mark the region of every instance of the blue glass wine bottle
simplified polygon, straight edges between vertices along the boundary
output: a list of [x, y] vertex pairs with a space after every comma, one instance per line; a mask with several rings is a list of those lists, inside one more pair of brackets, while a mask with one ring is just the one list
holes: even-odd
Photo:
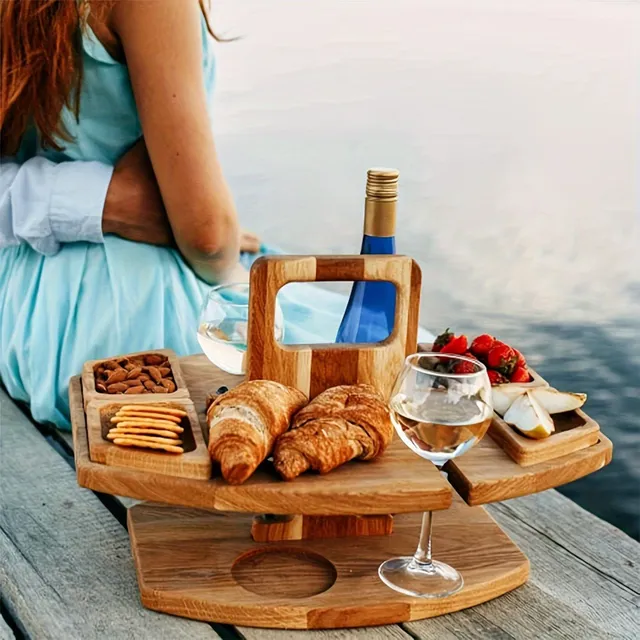
[[[354, 283], [346, 309], [338, 331], [336, 343], [368, 343], [379, 342], [387, 338], [393, 329], [396, 299], [396, 291], [394, 285], [388, 282], [367, 282], [362, 281]], [[395, 254], [395, 230], [399, 172], [394, 169], [370, 169], [367, 175], [364, 229], [361, 254]]]

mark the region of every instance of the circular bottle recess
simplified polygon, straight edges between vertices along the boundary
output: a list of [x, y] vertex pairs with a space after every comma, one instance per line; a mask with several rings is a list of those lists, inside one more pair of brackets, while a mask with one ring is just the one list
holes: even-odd
[[337, 573], [333, 564], [319, 554], [301, 550], [279, 547], [281, 548], [264, 548], [250, 551], [238, 557], [231, 570], [232, 575], [236, 582], [246, 590], [259, 595], [270, 596], [275, 592], [285, 598], [306, 598], [327, 591], [336, 581]]

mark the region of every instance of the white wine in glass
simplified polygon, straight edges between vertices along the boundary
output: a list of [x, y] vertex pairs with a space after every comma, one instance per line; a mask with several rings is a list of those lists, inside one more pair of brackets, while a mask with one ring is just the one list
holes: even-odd
[[[485, 435], [492, 419], [491, 386], [484, 365], [471, 358], [449, 354], [422, 353], [409, 356], [397, 378], [390, 400], [391, 417], [399, 437], [413, 452], [436, 465], [439, 469], [448, 461], [465, 453]], [[415, 555], [387, 560], [379, 567], [379, 577], [390, 587], [404, 594], [428, 598], [444, 597], [459, 591], [463, 585], [463, 578], [455, 569], [431, 557], [431, 535], [432, 513], [424, 513], [419, 543]]]

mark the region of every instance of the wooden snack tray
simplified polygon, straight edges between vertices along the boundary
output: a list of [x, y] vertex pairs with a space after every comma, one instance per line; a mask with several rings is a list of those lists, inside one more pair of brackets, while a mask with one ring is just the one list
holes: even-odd
[[184, 453], [179, 454], [133, 447], [123, 447], [116, 445], [107, 439], [107, 434], [114, 425], [110, 421], [120, 408], [127, 405], [134, 406], [125, 399], [114, 401], [92, 401], [87, 410], [87, 432], [90, 456], [93, 461], [110, 466], [135, 469], [163, 475], [208, 480], [211, 476], [212, 469], [210, 459], [193, 403], [189, 400], [159, 401], [157, 396], [146, 403], [150, 405], [180, 409], [189, 414], [181, 419], [180, 425], [184, 430], [179, 436]]
[[[92, 401], [109, 401], [126, 398], [127, 404], [148, 403], [159, 399], [163, 401], [189, 398], [189, 393], [181, 371], [178, 358], [174, 351], [167, 349], [151, 349], [146, 351], [120, 355], [113, 357], [87, 361], [84, 365], [82, 373], [82, 384], [85, 410]], [[147, 355], [161, 355], [167, 358], [172, 371], [172, 375], [176, 385], [176, 389], [173, 393], [159, 394], [142, 394], [138, 395], [120, 394], [106, 394], [96, 390], [95, 379], [95, 368], [101, 363], [107, 360], [118, 360], [122, 358], [135, 358]]]

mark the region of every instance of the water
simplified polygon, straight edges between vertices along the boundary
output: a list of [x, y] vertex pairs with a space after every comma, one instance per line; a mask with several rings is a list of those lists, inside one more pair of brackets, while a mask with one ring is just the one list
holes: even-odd
[[238, 327], [238, 323], [224, 331], [226, 327], [211, 323], [203, 323], [198, 327], [197, 339], [203, 351], [209, 360], [222, 370], [235, 375], [239, 375], [245, 372], [245, 355], [247, 347], [246, 340], [246, 321], [242, 327]]
[[214, 21], [222, 33], [243, 36], [241, 41], [220, 46], [216, 130], [221, 158], [236, 197], [242, 223], [268, 241], [296, 252], [356, 252], [361, 241], [365, 171], [372, 166], [394, 166], [401, 169], [397, 248], [419, 260], [423, 271], [422, 324], [437, 332], [448, 326], [472, 334], [488, 331], [515, 345], [557, 388], [590, 394], [585, 408], [614, 442], [614, 461], [602, 470], [561, 490], [591, 511], [639, 538], [640, 534], [640, 331], [640, 260], [637, 205], [639, 85], [636, 37], [640, 24], [640, 4], [619, 1], [567, 0], [390, 0], [299, 2], [292, 0], [218, 0]]

